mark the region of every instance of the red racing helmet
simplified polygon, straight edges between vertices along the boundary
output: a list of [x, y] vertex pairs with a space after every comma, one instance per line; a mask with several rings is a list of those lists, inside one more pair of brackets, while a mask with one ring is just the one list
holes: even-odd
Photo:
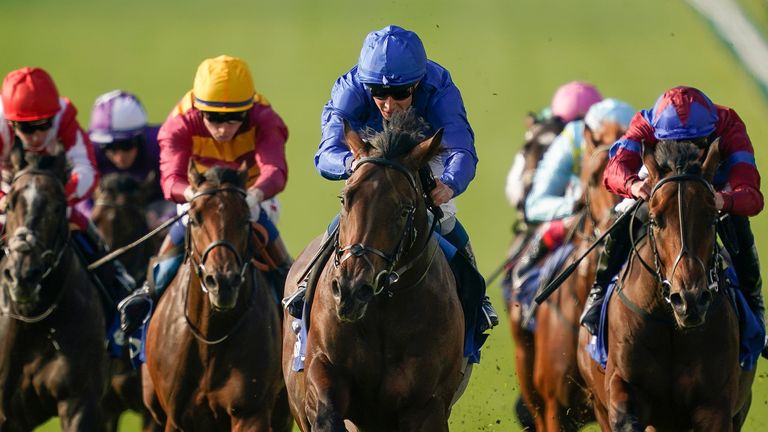
[[59, 94], [53, 80], [47, 72], [40, 68], [25, 67], [11, 72], [4, 78], [2, 85], [2, 100], [4, 115], [8, 120], [22, 122], [35, 121], [53, 117], [59, 110]]

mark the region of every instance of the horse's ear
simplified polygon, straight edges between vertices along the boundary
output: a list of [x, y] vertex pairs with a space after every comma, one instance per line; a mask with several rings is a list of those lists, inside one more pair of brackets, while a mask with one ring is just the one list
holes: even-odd
[[352, 152], [355, 160], [364, 157], [367, 152], [368, 144], [364, 142], [358, 133], [354, 130], [346, 119], [343, 120], [345, 141], [347, 145]]
[[526, 128], [529, 128], [533, 126], [537, 121], [537, 117], [535, 113], [533, 112], [528, 112], [525, 119], [525, 124]]
[[702, 166], [702, 174], [707, 181], [711, 182], [713, 179], [720, 162], [720, 156], [719, 145], [720, 139], [719, 137], [710, 144], [706, 157]]
[[189, 161], [188, 172], [188, 181], [192, 187], [196, 189], [198, 187], [205, 181], [205, 177], [198, 172], [196, 163], [191, 157]]
[[247, 184], [249, 176], [249, 168], [246, 160], [243, 160], [240, 165], [237, 171], [240, 183], [243, 187]]
[[24, 156], [24, 151], [23, 147], [19, 141], [17, 141], [12, 148], [9, 157], [10, 165], [9, 163], [10, 168], [11, 179], [18, 172], [25, 168], [27, 164], [26, 160]]
[[444, 129], [440, 128], [433, 136], [418, 144], [414, 148], [410, 153], [409, 157], [414, 163], [417, 169], [425, 165], [435, 156], [440, 152], [441, 148]]
[[655, 158], [655, 152], [653, 147], [648, 145], [644, 141], [642, 144], [643, 162], [649, 173], [649, 177], [652, 183], [657, 182], [660, 176], [660, 172], [661, 170]]

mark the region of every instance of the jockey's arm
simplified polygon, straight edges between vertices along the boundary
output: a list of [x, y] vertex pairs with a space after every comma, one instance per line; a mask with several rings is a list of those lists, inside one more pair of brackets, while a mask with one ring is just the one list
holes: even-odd
[[76, 111], [69, 103], [62, 115], [58, 133], [58, 137], [63, 144], [67, 159], [71, 166], [71, 176], [65, 187], [68, 202], [70, 206], [90, 197], [98, 183], [99, 174], [96, 165], [95, 153], [92, 144], [75, 119]]
[[560, 219], [569, 215], [573, 212], [574, 203], [578, 197], [573, 193], [569, 193], [569, 188], [581, 190], [578, 179], [573, 173], [574, 164], [572, 151], [574, 134], [564, 132], [557, 137], [547, 150], [537, 167], [534, 176], [531, 189], [525, 202], [525, 214], [527, 219], [537, 223]]
[[270, 199], [285, 189], [288, 171], [285, 153], [285, 146], [288, 135], [288, 129], [280, 117], [269, 106], [264, 106], [255, 111], [256, 119], [258, 126], [257, 142], [255, 144], [255, 160], [259, 170], [259, 175], [253, 187], [261, 192], [261, 199]]
[[176, 203], [186, 203], [184, 193], [189, 184], [187, 178], [187, 170], [191, 154], [192, 140], [191, 135], [183, 123], [181, 116], [172, 113], [163, 125], [158, 134], [158, 140], [160, 147], [160, 163], [161, 185], [165, 198]]
[[625, 198], [634, 198], [630, 190], [633, 184], [640, 180], [638, 173], [643, 165], [642, 156], [642, 144], [655, 146], [657, 140], [654, 136], [652, 128], [642, 115], [643, 111], [635, 114], [630, 123], [629, 127], [625, 133], [609, 150], [609, 160], [603, 175], [603, 181], [606, 188], [611, 192]]

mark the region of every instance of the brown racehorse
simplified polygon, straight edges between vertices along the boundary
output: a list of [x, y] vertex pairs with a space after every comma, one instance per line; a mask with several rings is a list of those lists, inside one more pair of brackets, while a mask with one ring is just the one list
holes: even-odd
[[[603, 430], [625, 431], [664, 430], [730, 431], [740, 430], [750, 405], [754, 371], [743, 371], [738, 363], [739, 347], [738, 320], [725, 289], [719, 286], [710, 269], [716, 266], [717, 258], [715, 223], [717, 217], [711, 180], [719, 162], [718, 141], [712, 144], [702, 165], [699, 149], [691, 142], [661, 141], [654, 150], [644, 149], [644, 160], [653, 189], [648, 203], [649, 221], [645, 238], [635, 246], [615, 292], [608, 302], [608, 361], [604, 372], [583, 349], [579, 349], [579, 367], [594, 394], [596, 416]], [[579, 345], [584, 346], [589, 338], [586, 329], [581, 329]]]
[[[507, 253], [507, 258], [504, 264], [505, 273], [504, 290], [512, 291], [512, 271], [538, 226], [526, 224], [525, 215], [525, 201], [531, 188], [535, 171], [543, 155], [557, 136], [562, 130], [564, 125], [558, 119], [539, 120], [533, 115], [529, 115], [527, 119], [528, 128], [525, 133], [525, 142], [515, 158], [522, 158], [523, 164], [517, 201], [515, 205], [517, 217], [512, 230], [514, 236]], [[534, 362], [533, 351], [533, 334], [525, 329], [521, 324], [523, 320], [521, 306], [512, 292], [506, 305], [512, 336], [515, 342], [515, 353], [516, 367], [523, 400], [528, 408], [522, 407], [519, 399], [517, 410], [525, 413], [536, 400], [536, 396], [532, 395], [533, 389], [532, 374], [520, 374], [522, 370], [532, 371]], [[527, 423], [526, 419], [520, 418], [521, 422]]]
[[[141, 237], [149, 231], [144, 215], [146, 202], [144, 198], [154, 179], [153, 176], [140, 183], [128, 174], [114, 173], [102, 177], [99, 185], [94, 194], [94, 205], [91, 219], [103, 236], [108, 247], [112, 250], [122, 247]], [[102, 402], [108, 431], [116, 431], [121, 413], [126, 410], [134, 410], [142, 415], [143, 431], [162, 430], [152, 419], [143, 402], [140, 372], [131, 366], [127, 346], [122, 356], [111, 361], [110, 372], [110, 387]], [[149, 259], [156, 251], [159, 245], [156, 236], [121, 255], [120, 260], [140, 287], [146, 277], [147, 266]]]
[[[533, 405], [536, 431], [576, 430], [594, 419], [592, 407], [577, 365], [577, 348], [580, 316], [595, 275], [599, 253], [595, 249], [580, 262], [578, 270], [564, 281], [556, 293], [538, 307], [536, 314], [536, 330], [534, 334], [535, 363], [532, 372], [535, 391], [541, 405]], [[596, 146], [588, 136], [583, 143], [583, 160], [581, 164], [581, 183], [584, 187], [584, 204], [579, 225], [573, 240], [575, 248], [563, 266], [569, 265], [587, 250], [596, 237], [596, 232], [607, 227], [610, 222], [613, 209], [619, 199], [602, 185], [602, 174], [607, 163], [609, 145]]]
[[272, 414], [284, 386], [280, 370], [281, 320], [275, 291], [262, 272], [251, 267], [255, 246], [244, 187], [248, 174], [245, 164], [237, 171], [220, 167], [209, 168], [202, 176], [191, 162], [189, 172], [189, 181], [195, 191], [190, 203], [185, 262], [161, 299], [149, 325], [146, 346], [145, 402], [157, 420], [166, 424], [166, 431], [290, 431], [292, 422], [285, 398], [282, 416]]
[[104, 318], [99, 295], [87, 272], [70, 243], [65, 190], [63, 185], [69, 178], [64, 151], [54, 156], [27, 155], [26, 162], [18, 146], [12, 152], [13, 179], [7, 199], [7, 250], [2, 262], [2, 293], [0, 297], [0, 431], [30, 431], [51, 417], [58, 415], [62, 431], [104, 430], [100, 403], [107, 379]]
[[[292, 355], [296, 338], [288, 314], [284, 326], [283, 369], [294, 415], [303, 431], [345, 431], [345, 419], [365, 431], [447, 431], [451, 403], [462, 379], [464, 322], [453, 275], [432, 231], [416, 171], [439, 153], [442, 130], [426, 141], [421, 133], [423, 122], [410, 110], [394, 115], [382, 132], [364, 141], [345, 124], [346, 141], [356, 160], [356, 168], [343, 189], [338, 236], [335, 252], [322, 271], [312, 300], [304, 372], [292, 370]], [[296, 290], [297, 276], [315, 250], [311, 247], [302, 253], [288, 276], [286, 295]]]

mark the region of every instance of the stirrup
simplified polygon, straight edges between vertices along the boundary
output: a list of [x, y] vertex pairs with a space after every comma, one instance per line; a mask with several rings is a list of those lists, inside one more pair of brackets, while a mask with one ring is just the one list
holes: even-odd
[[306, 281], [299, 285], [297, 289], [293, 294], [286, 298], [282, 299], [281, 303], [284, 309], [288, 311], [289, 314], [295, 318], [300, 319], [302, 318], [303, 310], [307, 288], [306, 285]]
[[483, 315], [483, 319], [479, 326], [479, 333], [483, 333], [493, 328], [499, 324], [499, 320], [498, 315], [492, 305], [488, 297], [485, 297], [481, 303], [481, 310]]

